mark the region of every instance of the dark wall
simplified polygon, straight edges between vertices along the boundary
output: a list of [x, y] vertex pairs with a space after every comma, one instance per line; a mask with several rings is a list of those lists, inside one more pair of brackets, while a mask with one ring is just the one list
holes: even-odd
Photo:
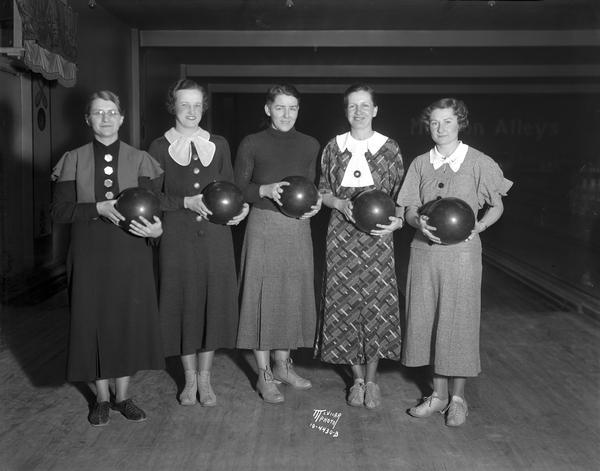
[[[0, 239], [2, 277], [0, 299], [11, 299], [34, 288], [61, 270], [68, 244], [68, 226], [51, 224], [48, 210], [51, 198], [50, 169], [67, 150], [80, 146], [92, 138], [84, 121], [84, 106], [89, 95], [95, 90], [108, 89], [117, 92], [126, 108], [131, 96], [131, 70], [130, 29], [98, 7], [89, 9], [86, 2], [71, 2], [78, 15], [78, 71], [77, 84], [72, 88], [66, 88], [25, 69], [18, 61], [11, 61], [16, 72], [2, 74], [0, 107], [2, 111], [2, 135], [8, 132], [0, 165], [2, 184], [0, 215]], [[120, 135], [128, 140], [129, 130], [127, 116]], [[40, 99], [45, 111], [42, 125], [39, 112]], [[40, 133], [44, 134], [44, 141], [40, 140]]]
[[77, 85], [72, 88], [66, 88], [54, 83], [52, 89], [52, 104], [53, 156], [56, 161], [65, 151], [89, 141], [91, 137], [89, 129], [84, 121], [84, 108], [89, 95], [94, 91], [108, 89], [118, 94], [125, 111], [126, 118], [120, 132], [121, 137], [127, 140], [129, 133], [128, 111], [127, 106], [131, 97], [131, 43], [129, 27], [115, 19], [99, 6], [90, 10], [86, 2], [74, 2], [72, 6], [78, 12], [78, 57], [77, 64], [78, 70]]
[[[85, 105], [92, 92], [99, 90], [112, 90], [119, 96], [126, 117], [120, 131], [121, 138], [127, 142], [130, 133], [127, 106], [131, 98], [131, 35], [130, 28], [117, 20], [98, 6], [92, 9], [87, 6], [87, 2], [77, 2], [72, 6], [78, 11], [78, 72], [77, 85], [72, 88], [65, 88], [55, 83], [51, 90], [52, 112], [52, 159], [54, 164], [66, 152], [91, 140], [91, 133], [84, 120]], [[52, 254], [54, 263], [60, 263], [64, 260], [68, 246], [68, 225], [55, 225], [50, 249], [45, 252]]]
[[[600, 94], [463, 94], [458, 97], [465, 101], [470, 111], [470, 126], [461, 136], [464, 142], [480, 150], [494, 158], [514, 185], [505, 200], [505, 212], [503, 218], [483, 235], [484, 243], [540, 270], [554, 275], [593, 294], [600, 295], [599, 235], [600, 215], [600, 156], [596, 151], [600, 146], [600, 136], [597, 130], [600, 123]], [[419, 114], [426, 105], [444, 95], [440, 86], [440, 94], [378, 94], [379, 112], [375, 122], [375, 129], [399, 141], [406, 168], [415, 156], [427, 151], [431, 146], [429, 135], [419, 123]], [[230, 143], [234, 157], [237, 146], [244, 135], [258, 130], [264, 123], [264, 94], [216, 93], [212, 97], [211, 121], [213, 133], [224, 135]], [[340, 94], [304, 94], [296, 128], [316, 137], [323, 146], [331, 137], [347, 130]], [[397, 237], [404, 246], [398, 248], [399, 275], [403, 279], [406, 265], [407, 245], [410, 235], [408, 229]], [[315, 220], [316, 247], [322, 250], [326, 219], [322, 217]]]

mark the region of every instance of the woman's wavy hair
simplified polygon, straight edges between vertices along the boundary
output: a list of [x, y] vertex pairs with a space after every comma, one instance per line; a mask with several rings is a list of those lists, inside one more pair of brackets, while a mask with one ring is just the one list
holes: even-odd
[[203, 103], [202, 108], [203, 114], [208, 108], [208, 96], [205, 88], [193, 80], [186, 78], [182, 78], [173, 83], [169, 88], [167, 92], [166, 105], [167, 111], [171, 114], [175, 114], [176, 92], [182, 90], [188, 90], [192, 89], [199, 90], [202, 94]]
[[427, 129], [429, 125], [432, 112], [436, 109], [442, 109], [451, 108], [456, 116], [459, 126], [459, 132], [469, 126], [468, 113], [468, 109], [463, 101], [452, 97], [446, 97], [448, 98], [443, 98], [436, 101], [431, 104], [422, 111], [420, 119]]
[[275, 100], [277, 96], [281, 95], [285, 95], [295, 97], [300, 105], [300, 94], [296, 87], [290, 84], [277, 84], [270, 87], [266, 93], [265, 102], [267, 105], [271, 105]]
[[85, 115], [89, 116], [91, 109], [92, 104], [95, 99], [100, 99], [113, 102], [117, 107], [119, 114], [123, 115], [123, 110], [122, 110], [119, 97], [114, 92], [107, 90], [101, 90], [92, 93], [88, 99], [86, 103], [85, 110]]

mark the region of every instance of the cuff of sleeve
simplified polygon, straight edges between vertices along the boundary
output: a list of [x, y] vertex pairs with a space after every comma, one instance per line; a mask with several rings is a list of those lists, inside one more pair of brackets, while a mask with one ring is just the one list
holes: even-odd
[[98, 213], [96, 204], [95, 202], [93, 203], [80, 203], [85, 218], [88, 219], [95, 219], [99, 217], [99, 213]]
[[260, 193], [260, 185], [252, 183], [247, 187], [246, 195], [247, 199], [247, 202], [254, 203], [258, 202], [261, 198]]

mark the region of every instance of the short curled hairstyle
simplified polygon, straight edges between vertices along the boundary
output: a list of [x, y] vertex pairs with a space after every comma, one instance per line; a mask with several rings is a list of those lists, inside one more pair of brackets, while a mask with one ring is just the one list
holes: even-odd
[[469, 123], [468, 116], [468, 109], [463, 101], [455, 98], [447, 97], [449, 98], [443, 98], [436, 101], [431, 104], [422, 111], [420, 119], [423, 124], [428, 128], [430, 123], [431, 114], [436, 109], [443, 109], [450, 108], [457, 117], [459, 128], [460, 131], [468, 127]]
[[101, 90], [95, 92], [91, 94], [86, 103], [85, 110], [85, 115], [88, 116], [90, 115], [92, 103], [97, 99], [100, 99], [113, 102], [117, 107], [119, 114], [123, 115], [123, 110], [122, 110], [119, 97], [114, 92], [107, 90]]
[[345, 90], [343, 95], [344, 105], [345, 110], [348, 106], [348, 99], [349, 95], [355, 92], [363, 91], [369, 93], [374, 106], [377, 106], [377, 101], [375, 92], [374, 88], [367, 84], [363, 83], [357, 83], [350, 86]]
[[171, 114], [176, 114], [175, 110], [176, 98], [176, 92], [183, 90], [199, 90], [202, 94], [202, 112], [206, 111], [208, 108], [208, 96], [204, 87], [193, 80], [185, 78], [182, 78], [173, 83], [169, 88], [167, 92], [166, 105], [167, 111]]
[[291, 96], [297, 99], [299, 105], [300, 101], [300, 94], [296, 88], [296, 87], [290, 84], [277, 84], [270, 87], [267, 91], [265, 101], [267, 105], [271, 105], [276, 99], [280, 95], [284, 95]]

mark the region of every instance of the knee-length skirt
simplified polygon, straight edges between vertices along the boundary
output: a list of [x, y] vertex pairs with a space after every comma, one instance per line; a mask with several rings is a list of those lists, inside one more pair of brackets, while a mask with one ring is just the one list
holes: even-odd
[[314, 291], [314, 273], [312, 241], [309, 221], [290, 218], [278, 212], [253, 208], [249, 216], [242, 250], [240, 284], [240, 318], [237, 344], [238, 348], [263, 350], [278, 349], [292, 349], [302, 347], [313, 347], [315, 338], [316, 320], [316, 307]]

